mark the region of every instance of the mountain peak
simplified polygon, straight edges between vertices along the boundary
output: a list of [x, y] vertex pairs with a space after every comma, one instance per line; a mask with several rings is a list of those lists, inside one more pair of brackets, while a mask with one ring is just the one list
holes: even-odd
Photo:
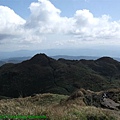
[[40, 59], [42, 57], [48, 57], [46, 54], [42, 53], [34, 55], [31, 59]]
[[113, 63], [117, 61], [110, 57], [102, 57], [96, 60], [97, 61], [102, 61], [104, 62]]
[[49, 60], [50, 58], [45, 54], [41, 53], [39, 54], [37, 54], [30, 59], [30, 62], [35, 63], [39, 63], [46, 66], [47, 64], [48, 66]]

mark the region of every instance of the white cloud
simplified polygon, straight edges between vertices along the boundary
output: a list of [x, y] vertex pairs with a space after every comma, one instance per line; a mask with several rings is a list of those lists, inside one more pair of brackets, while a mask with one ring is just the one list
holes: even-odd
[[61, 11], [57, 8], [48, 0], [38, 0], [38, 2], [35, 2], [31, 3], [30, 7], [31, 15], [29, 19], [26, 24], [27, 28], [32, 29], [37, 33], [53, 33], [53, 34], [57, 33], [70, 34], [74, 34], [78, 36], [80, 38], [81, 36], [81, 38], [85, 37], [100, 38], [102, 39], [104, 36], [104, 38], [113, 37], [120, 37], [119, 32], [120, 34], [120, 23], [117, 21], [113, 21], [112, 23], [110, 16], [108, 15], [102, 15], [102, 16], [98, 18], [94, 17], [94, 16], [90, 11], [85, 9], [81, 10], [77, 10], [75, 14], [71, 18], [65, 17], [61, 17], [60, 15]]
[[23, 25], [25, 22], [25, 20], [23, 19], [18, 15], [11, 9], [5, 6], [0, 6], [0, 34], [9, 34], [14, 35], [19, 31], [20, 33], [21, 30], [19, 26]]
[[13, 44], [17, 43], [15, 44], [19, 43], [17, 44], [23, 43], [23, 44], [27, 42], [32, 43], [40, 43], [41, 41], [41, 36], [39, 36], [33, 33], [34, 32], [30, 30], [26, 30], [24, 27], [24, 26], [26, 22], [26, 20], [25, 20], [18, 15], [11, 9], [6, 6], [0, 6], [0, 43], [5, 44], [5, 43], [8, 44]]
[[61, 11], [57, 8], [48, 0], [38, 0], [38, 2], [35, 2], [31, 3], [30, 8], [29, 6], [31, 13], [30, 17], [26, 24], [26, 28], [30, 29], [30, 28], [35, 30], [36, 32], [43, 33], [57, 33], [61, 32], [64, 33], [68, 33], [69, 30], [70, 32], [71, 27], [74, 27], [70, 25], [74, 22], [72, 18], [62, 17], [60, 15]]
[[[51, 44], [51, 47], [53, 43], [54, 43], [62, 46], [64, 43], [64, 46], [68, 47], [68, 42], [69, 40], [69, 45], [78, 46], [84, 41], [85, 45], [86, 43], [97, 44], [102, 43], [109, 44], [116, 43], [114, 42], [108, 42], [108, 39], [110, 41], [115, 41], [115, 39], [119, 40], [120, 36], [120, 21], [112, 21], [112, 18], [108, 15], [103, 15], [99, 17], [95, 17], [90, 11], [85, 9], [81, 10], [77, 10], [73, 16], [74, 17], [62, 17], [61, 14], [61, 10], [57, 8], [48, 0], [38, 0], [38, 2], [32, 2], [29, 8], [31, 13], [28, 19], [26, 20], [25, 20], [18, 15], [12, 10], [9, 8], [4, 6], [0, 6], [0, 39], [6, 39], [3, 41], [9, 41], [12, 37], [14, 41], [18, 41], [18, 43], [25, 44], [23, 43], [40, 44], [45, 40], [49, 44]], [[59, 38], [51, 37], [55, 40], [51, 40], [49, 33], [50, 34], [57, 36], [58, 35], [62, 39], [62, 35], [68, 35], [67, 39], [62, 40], [56, 40]], [[107, 42], [103, 42], [103, 41], [107, 41]], [[44, 45], [43, 48], [45, 47]]]
[[59, 9], [55, 8], [56, 7], [49, 2], [51, 1], [45, 0], [38, 0], [40, 1], [33, 3], [35, 2], [31, 3], [30, 8], [29, 6], [31, 13], [30, 18], [27, 22], [26, 25], [29, 29], [29, 27], [32, 28], [39, 28], [36, 30], [39, 30], [39, 32], [44, 32], [46, 28], [46, 32], [49, 31], [47, 32], [51, 32], [51, 30], [54, 26], [54, 25], [60, 18], [59, 14], [60, 14], [61, 11]]

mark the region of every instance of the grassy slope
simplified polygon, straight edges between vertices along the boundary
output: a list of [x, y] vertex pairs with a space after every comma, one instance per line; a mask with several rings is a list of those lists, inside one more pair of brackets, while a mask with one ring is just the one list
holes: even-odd
[[10, 115], [46, 115], [49, 120], [119, 120], [120, 116], [120, 111], [109, 110], [107, 109], [98, 108], [91, 106], [86, 106], [82, 100], [83, 99], [77, 99], [64, 104], [60, 104], [61, 98], [63, 101], [69, 97], [64, 95], [52, 94], [48, 93], [46, 94], [38, 94], [32, 97], [21, 98], [7, 99], [0, 100], [0, 114], [3, 115], [3, 114]]

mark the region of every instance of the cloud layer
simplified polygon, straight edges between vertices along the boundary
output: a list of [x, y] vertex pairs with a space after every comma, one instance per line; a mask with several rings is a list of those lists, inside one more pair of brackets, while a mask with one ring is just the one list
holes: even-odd
[[[77, 10], [73, 16], [74, 17], [62, 17], [61, 14], [61, 10], [57, 8], [48, 0], [38, 0], [38, 2], [33, 2], [29, 7], [31, 13], [28, 19], [26, 20], [25, 20], [18, 15], [11, 9], [5, 6], [0, 6], [0, 43], [3, 44], [7, 44], [11, 42], [15, 43], [17, 46], [17, 43], [22, 46], [23, 45], [37, 44], [41, 44], [45, 45], [41, 47], [46, 48], [50, 46], [50, 43], [52, 48], [56, 44], [63, 45], [67, 47], [72, 41], [72, 47], [76, 47], [76, 45], [79, 47], [83, 41], [87, 43], [98, 44], [102, 41], [104, 44], [108, 44], [108, 39], [112, 44], [116, 44], [116, 41], [119, 42], [118, 40], [120, 37], [120, 21], [112, 21], [112, 18], [108, 15], [103, 15], [97, 18], [88, 10], [86, 9], [81, 10]], [[55, 37], [51, 37], [51, 35], [57, 36]], [[58, 39], [57, 37], [61, 37], [61, 40], [60, 38]], [[63, 36], [67, 36], [67, 38], [65, 37]]]
[[0, 37], [1, 39], [0, 40], [7, 38], [10, 36], [14, 36], [15, 34], [15, 37], [18, 33], [19, 32], [20, 32], [22, 28], [21, 29], [21, 25], [25, 24], [25, 20], [23, 19], [12, 10], [9, 8], [5, 6], [0, 6]]

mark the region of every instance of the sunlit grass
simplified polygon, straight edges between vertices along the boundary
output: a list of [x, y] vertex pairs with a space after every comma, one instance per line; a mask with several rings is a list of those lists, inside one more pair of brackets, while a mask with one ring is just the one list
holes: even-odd
[[120, 111], [109, 110], [107, 109], [98, 108], [91, 106], [87, 106], [84, 104], [83, 103], [82, 99], [78, 99], [68, 102], [64, 102], [64, 104], [60, 104], [61, 98], [63, 101], [69, 97], [67, 96], [55, 94], [51, 94], [49, 93], [47, 94], [41, 94], [31, 97], [22, 98], [8, 99], [0, 100], [0, 115], [38, 115], [46, 115], [48, 119], [53, 120], [119, 120], [120, 116]]

